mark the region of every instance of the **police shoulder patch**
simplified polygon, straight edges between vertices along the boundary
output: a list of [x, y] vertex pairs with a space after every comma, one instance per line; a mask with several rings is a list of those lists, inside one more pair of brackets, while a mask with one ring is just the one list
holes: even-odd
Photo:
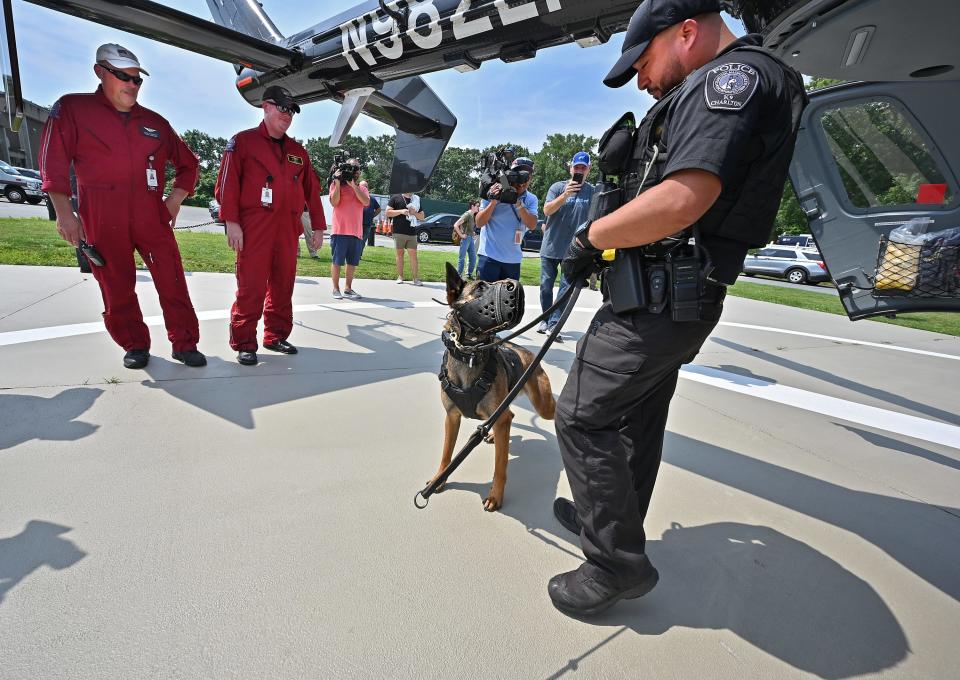
[[225, 148], [225, 152], [233, 152], [236, 147], [236, 136], [232, 136], [228, 142]]
[[49, 116], [51, 118], [57, 119], [60, 117], [61, 105], [61, 101], [58, 99], [54, 104], [50, 111]]
[[287, 160], [292, 163], [298, 165], [303, 165], [303, 160], [300, 156], [292, 154], [287, 154]]
[[759, 74], [755, 68], [747, 64], [734, 62], [719, 65], [709, 70], [706, 75], [705, 86], [705, 96], [707, 107], [713, 110], [720, 110], [739, 111], [747, 104], [755, 92], [759, 84]]

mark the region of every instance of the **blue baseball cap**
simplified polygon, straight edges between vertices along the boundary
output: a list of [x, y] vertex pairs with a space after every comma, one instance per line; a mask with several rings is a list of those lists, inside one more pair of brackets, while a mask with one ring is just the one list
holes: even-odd
[[580, 151], [575, 154], [570, 162], [570, 166], [582, 165], [591, 166], [591, 161], [590, 157], [588, 153], [584, 151]]

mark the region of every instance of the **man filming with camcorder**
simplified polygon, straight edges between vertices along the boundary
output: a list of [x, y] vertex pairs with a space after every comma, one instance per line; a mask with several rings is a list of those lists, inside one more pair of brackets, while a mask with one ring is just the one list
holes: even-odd
[[528, 189], [534, 170], [534, 161], [525, 157], [518, 157], [510, 163], [508, 170], [499, 170], [506, 165], [504, 151], [496, 152], [481, 178], [481, 205], [475, 219], [481, 233], [477, 271], [479, 279], [490, 282], [506, 279], [519, 279], [522, 258], [521, 243], [523, 232], [536, 227], [539, 204], [538, 198]]

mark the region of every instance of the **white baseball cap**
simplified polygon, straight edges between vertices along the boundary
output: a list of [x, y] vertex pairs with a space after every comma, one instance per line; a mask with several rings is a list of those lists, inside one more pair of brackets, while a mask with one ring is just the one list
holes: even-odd
[[106, 63], [117, 69], [131, 68], [135, 68], [146, 75], [150, 75], [147, 71], [141, 67], [140, 63], [136, 55], [129, 50], [118, 44], [111, 43], [101, 45], [96, 51], [96, 63]]

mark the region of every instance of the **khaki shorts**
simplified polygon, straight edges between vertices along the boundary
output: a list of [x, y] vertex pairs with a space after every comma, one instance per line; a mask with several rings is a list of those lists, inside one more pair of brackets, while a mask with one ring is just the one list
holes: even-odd
[[398, 234], [394, 233], [393, 236], [395, 248], [399, 250], [403, 249], [416, 250], [418, 243], [416, 235]]

